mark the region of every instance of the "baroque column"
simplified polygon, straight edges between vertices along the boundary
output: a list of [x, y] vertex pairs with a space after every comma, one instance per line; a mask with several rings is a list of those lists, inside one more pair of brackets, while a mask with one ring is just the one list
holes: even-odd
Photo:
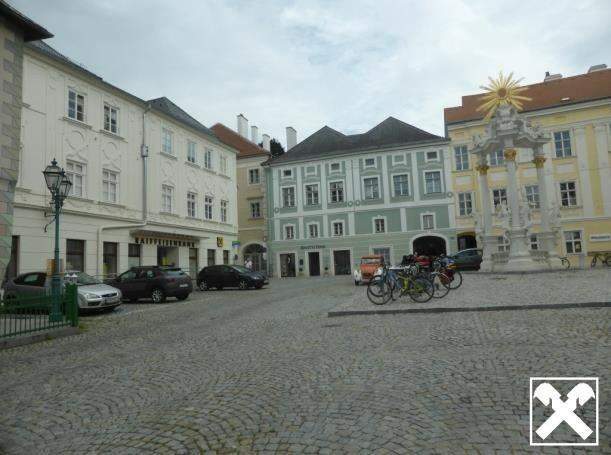
[[483, 224], [481, 237], [483, 242], [483, 247], [482, 262], [480, 266], [480, 270], [485, 271], [493, 271], [493, 266], [492, 253], [496, 251], [496, 237], [492, 233], [492, 219], [490, 193], [487, 177], [487, 173], [489, 168], [484, 157], [476, 167], [479, 174], [479, 184], [481, 199]]
[[561, 266], [556, 247], [557, 245], [557, 227], [552, 225], [550, 218], [552, 207], [551, 207], [547, 191], [547, 187], [545, 180], [544, 164], [546, 160], [541, 145], [534, 150], [533, 164], [535, 164], [537, 175], [538, 188], [541, 225], [541, 231], [538, 235], [540, 241], [541, 249], [548, 252], [548, 261], [553, 269]]

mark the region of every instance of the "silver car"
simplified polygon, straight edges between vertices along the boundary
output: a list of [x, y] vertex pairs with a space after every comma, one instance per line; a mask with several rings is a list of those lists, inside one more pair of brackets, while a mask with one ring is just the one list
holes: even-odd
[[[120, 290], [103, 283], [95, 278], [83, 272], [77, 271], [68, 271], [63, 276], [63, 283], [75, 283], [78, 287], [78, 303], [80, 312], [95, 310], [109, 310], [121, 305], [122, 295]], [[3, 285], [4, 294], [5, 298], [33, 297], [37, 295], [49, 295], [51, 292], [51, 277], [44, 272], [31, 272], [22, 274], [5, 282]]]

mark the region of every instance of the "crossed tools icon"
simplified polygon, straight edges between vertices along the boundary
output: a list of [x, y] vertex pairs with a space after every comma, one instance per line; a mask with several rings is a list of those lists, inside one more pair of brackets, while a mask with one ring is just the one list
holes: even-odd
[[550, 405], [555, 412], [535, 431], [541, 439], [545, 439], [564, 421], [585, 441], [593, 432], [587, 424], [578, 416], [574, 413], [578, 403], [581, 407], [588, 401], [596, 396], [593, 390], [588, 384], [582, 382], [577, 384], [567, 395], [567, 400], [563, 401], [559, 392], [550, 383], [544, 382], [537, 386], [532, 396], [537, 399], [546, 406]]

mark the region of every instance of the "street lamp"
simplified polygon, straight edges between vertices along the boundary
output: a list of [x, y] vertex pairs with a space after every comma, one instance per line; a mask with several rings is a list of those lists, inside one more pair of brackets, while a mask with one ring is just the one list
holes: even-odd
[[51, 286], [52, 294], [52, 309], [49, 317], [51, 322], [58, 322], [62, 320], [62, 315], [60, 307], [61, 281], [59, 264], [60, 260], [59, 247], [59, 216], [62, 205], [70, 190], [72, 183], [66, 175], [64, 170], [57, 165], [57, 162], [54, 157], [50, 165], [47, 166], [43, 172], [46, 184], [51, 194], [54, 212], [55, 230], [55, 244], [53, 273]]

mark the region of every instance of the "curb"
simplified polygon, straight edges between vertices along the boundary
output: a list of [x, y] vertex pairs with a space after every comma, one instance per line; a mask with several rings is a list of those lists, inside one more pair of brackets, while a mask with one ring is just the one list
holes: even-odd
[[579, 303], [547, 304], [523, 305], [508, 305], [492, 306], [470, 307], [458, 307], [454, 308], [450, 307], [418, 308], [404, 309], [372, 310], [358, 310], [330, 311], [326, 314], [329, 317], [353, 316], [362, 315], [381, 315], [404, 314], [427, 314], [442, 313], [465, 312], [505, 311], [524, 310], [564, 309], [579, 308], [600, 308], [611, 307], [611, 302], [583, 302]]
[[65, 328], [56, 329], [28, 335], [18, 336], [11, 338], [0, 340], [0, 349], [7, 349], [39, 342], [80, 334], [81, 330], [77, 327], [63, 327]]

